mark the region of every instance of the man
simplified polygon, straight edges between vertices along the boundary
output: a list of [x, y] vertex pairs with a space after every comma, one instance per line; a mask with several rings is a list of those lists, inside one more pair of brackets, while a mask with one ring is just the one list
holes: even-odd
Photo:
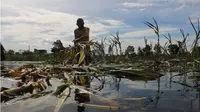
[[[81, 18], [80, 17], [77, 21], [76, 26], [77, 24], [78, 28], [74, 30], [75, 40], [74, 41], [76, 47], [77, 43], [83, 44], [89, 41], [89, 35], [90, 29], [88, 27], [84, 27], [84, 20]], [[90, 54], [89, 56], [90, 46], [88, 45], [86, 45], [86, 49], [87, 51], [85, 59], [86, 63], [87, 66], [90, 62]], [[81, 49], [77, 50], [80, 51], [80, 50]]]

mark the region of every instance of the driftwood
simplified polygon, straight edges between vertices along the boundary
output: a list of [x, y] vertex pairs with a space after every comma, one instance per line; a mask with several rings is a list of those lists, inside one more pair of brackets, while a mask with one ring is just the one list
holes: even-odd
[[5, 102], [16, 97], [16, 96], [20, 96], [25, 94], [28, 93], [32, 94], [34, 89], [33, 85], [31, 84], [32, 85], [19, 87], [17, 88], [7, 89], [1, 92], [0, 94], [1, 98], [1, 102]]
[[56, 91], [52, 94], [56, 96], [57, 96], [61, 94], [66, 88], [70, 86], [70, 84], [66, 83], [62, 85], [57, 87]]
[[[46, 88], [46, 84], [45, 86], [44, 81], [38, 81], [36, 82], [32, 82], [31, 84], [24, 86], [13, 88], [1, 88], [1, 92], [0, 94], [1, 98], [1, 102], [5, 102], [14, 98], [18, 96], [20, 96], [28, 93], [32, 94], [35, 89], [38, 93], [39, 92], [44, 91]], [[23, 86], [23, 83], [22, 84]]]
[[26, 97], [21, 98], [15, 101], [15, 102], [23, 100], [26, 100], [30, 98], [38, 98], [46, 95], [49, 94], [50, 94], [54, 91], [51, 90], [49, 91], [44, 91], [34, 94], [31, 95]]

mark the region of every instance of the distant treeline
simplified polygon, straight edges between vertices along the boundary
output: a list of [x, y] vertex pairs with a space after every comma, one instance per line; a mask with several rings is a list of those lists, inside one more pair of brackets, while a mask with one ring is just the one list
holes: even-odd
[[8, 52], [7, 50], [5, 54], [6, 58], [6, 61], [41, 61], [48, 60], [53, 58], [53, 54], [51, 53], [46, 53], [32, 52], [27, 50], [27, 51], [20, 52], [16, 52], [13, 50], [8, 50]]
[[[143, 57], [150, 58], [154, 58], [156, 57], [158, 53], [164, 58], [171, 57], [179, 57], [184, 55], [188, 57], [192, 56], [192, 54], [196, 54], [196, 57], [200, 57], [200, 47], [197, 47], [197, 51], [196, 49], [195, 52], [186, 52], [184, 48], [181, 45], [177, 44], [172, 44], [170, 45], [166, 48], [162, 50], [158, 51], [156, 51], [157, 46], [152, 47], [152, 45], [147, 44], [147, 40], [145, 38], [145, 47], [138, 47], [136, 51], [134, 47], [135, 46], [128, 46], [125, 50], [125, 51], [119, 54], [118, 53], [114, 53], [114, 47], [110, 46], [109, 47], [108, 52], [106, 55], [104, 50], [103, 48], [103, 53], [97, 55], [93, 50], [90, 52], [94, 52], [94, 53], [91, 54], [96, 54], [94, 57], [97, 57], [94, 59], [93, 57], [93, 62], [95, 60], [102, 61], [102, 56], [100, 55], [104, 54], [104, 60], [114, 60], [119, 56], [121, 55], [121, 60], [123, 56], [124, 61], [125, 60], [128, 59], [130, 62], [132, 59], [139, 58], [145, 58]], [[51, 50], [52, 53], [42, 52], [34, 51], [34, 52], [27, 50], [26, 50], [22, 52], [15, 52], [14, 50], [10, 50], [6, 51], [5, 55], [6, 57], [6, 61], [37, 61], [56, 60], [66, 60], [63, 58], [68, 58], [69, 56], [62, 56], [66, 54], [60, 51], [65, 50], [65, 51], [69, 48], [65, 48], [60, 40], [58, 40], [53, 43], [54, 47]]]

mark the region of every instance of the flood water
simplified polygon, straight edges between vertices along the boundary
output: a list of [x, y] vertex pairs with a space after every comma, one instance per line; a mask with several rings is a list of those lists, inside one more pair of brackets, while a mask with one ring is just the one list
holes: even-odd
[[[66, 100], [64, 104], [61, 108], [59, 112], [67, 112], [65, 111], [72, 112], [200, 112], [200, 97], [199, 99], [200, 90], [194, 87], [190, 87], [176, 82], [180, 82], [192, 86], [198, 85], [199, 82], [188, 78], [192, 73], [190, 73], [180, 76], [172, 77], [180, 73], [174, 73], [176, 72], [170, 73], [168, 72], [164, 73], [163, 71], [164, 76], [160, 77], [159, 79], [148, 81], [144, 81], [134, 80], [133, 78], [129, 79], [123, 78], [118, 78], [113, 75], [98, 77], [98, 79], [91, 76], [90, 88], [97, 91], [102, 97], [87, 94], [79, 97], [82, 101], [84, 103], [96, 105], [104, 105], [109, 106], [118, 105], [121, 107], [116, 110], [112, 110], [109, 108], [102, 108], [86, 106], [78, 106], [77, 102], [75, 99], [75, 94], [73, 90], [71, 92], [70, 97]], [[33, 99], [33, 98], [16, 102], [17, 98], [10, 101], [6, 103], [1, 104], [1, 108], [3, 112], [53, 112], [55, 107], [58, 100], [59, 99], [49, 93], [48, 95], [41, 97]], [[15, 82], [13, 79], [1, 78], [1, 85], [6, 86], [10, 85]], [[53, 86], [48, 88], [47, 90], [55, 90], [57, 86], [62, 85], [57, 79], [52, 79], [51, 82]], [[8, 67], [10, 65], [14, 68], [22, 65], [27, 62], [11, 62], [10, 64], [8, 63], [4, 65]], [[143, 100], [135, 100], [132, 98], [143, 98]]]

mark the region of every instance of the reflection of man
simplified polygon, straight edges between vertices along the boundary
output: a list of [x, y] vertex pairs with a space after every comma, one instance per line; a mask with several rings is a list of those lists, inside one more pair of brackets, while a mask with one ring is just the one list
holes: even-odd
[[[76, 101], [80, 104], [81, 103], [90, 102], [90, 97], [88, 93], [80, 93], [80, 91], [81, 90], [77, 89], [75, 91], [75, 101]], [[88, 76], [77, 76], [74, 81], [75, 81], [76, 84], [80, 86], [83, 86], [87, 88], [90, 88], [90, 77]], [[85, 112], [85, 107], [83, 106], [78, 105], [77, 110], [77, 112]]]
[[[84, 20], [81, 18], [80, 17], [77, 21], [76, 25], [78, 26], [77, 30], [76, 28], [74, 32], [75, 37], [74, 42], [76, 46], [77, 44], [78, 43], [83, 44], [88, 42], [89, 40], [89, 35], [90, 29], [89, 28], [84, 26]], [[86, 65], [88, 65], [90, 61], [90, 58], [89, 53], [90, 49], [89, 45], [86, 45], [86, 50], [89, 52], [86, 54], [85, 61], [86, 61]]]

